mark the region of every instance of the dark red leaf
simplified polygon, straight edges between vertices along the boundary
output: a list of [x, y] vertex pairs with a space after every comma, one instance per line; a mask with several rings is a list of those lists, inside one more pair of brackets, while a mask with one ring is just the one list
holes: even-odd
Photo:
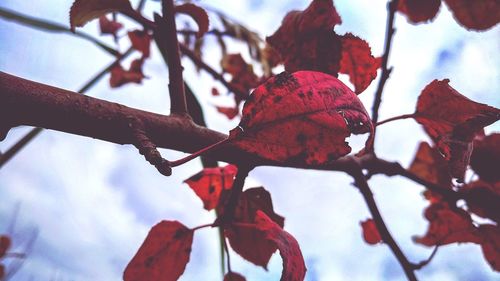
[[[448, 171], [448, 164], [436, 148], [432, 147], [426, 142], [421, 142], [414, 159], [409, 168], [409, 171], [418, 176], [428, 181], [441, 186], [441, 187], [452, 188], [452, 179]], [[426, 199], [433, 203], [435, 203], [441, 200], [441, 196], [434, 192], [427, 190], [424, 193]]]
[[448, 85], [449, 81], [447, 78], [443, 80], [435, 80], [425, 87], [418, 99], [415, 119], [423, 126], [428, 135], [432, 138], [440, 152], [444, 155], [449, 164], [449, 170], [451, 175], [462, 182], [467, 167], [472, 150], [472, 142], [476, 134], [484, 128], [500, 119], [500, 110], [493, 107], [475, 102], [467, 98]]
[[363, 231], [363, 237], [365, 241], [369, 244], [374, 245], [383, 242], [383, 241], [376, 225], [373, 219], [368, 219], [360, 223]]
[[129, 263], [124, 272], [124, 281], [140, 281], [144, 280], [167, 281], [173, 281], [178, 279], [184, 271], [189, 259], [193, 237], [193, 231], [189, 229], [177, 221], [162, 221], [153, 227], [148, 234], [148, 235], [136, 254]]
[[[248, 93], [252, 89], [258, 86], [260, 81], [253, 71], [253, 66], [247, 63], [240, 54], [226, 54], [221, 61], [221, 65], [223, 70], [228, 73], [232, 75], [232, 79], [230, 83], [235, 87], [238, 88], [240, 92], [244, 93]], [[236, 105], [238, 106], [242, 100], [239, 96], [235, 96]]]
[[478, 228], [483, 238], [483, 242], [481, 244], [482, 249], [484, 257], [489, 263], [493, 270], [500, 271], [500, 227], [497, 225], [482, 225]]
[[293, 72], [300, 70], [314, 70], [324, 72], [336, 76], [339, 70], [341, 54], [341, 42], [339, 36], [333, 32], [333, 27], [342, 22], [331, 0], [313, 0], [309, 6], [303, 11], [293, 11], [288, 13], [283, 20], [279, 29], [271, 36], [265, 39], [281, 56], [284, 62], [286, 71]]
[[228, 272], [224, 277], [223, 281], [246, 281], [246, 280], [243, 276], [238, 273], [234, 272]]
[[413, 23], [417, 23], [426, 22], [434, 19], [438, 12], [440, 8], [441, 4], [441, 0], [399, 0], [398, 10], [407, 16], [408, 21]]
[[99, 18], [99, 25], [101, 33], [102, 34], [110, 34], [114, 36], [116, 38], [118, 30], [120, 30], [123, 26], [124, 25], [116, 21], [110, 21], [105, 15], [100, 17]]
[[[231, 225], [225, 229], [225, 234], [228, 238], [231, 246], [237, 253], [247, 260], [266, 269], [270, 258], [277, 249], [276, 245], [272, 242], [266, 240], [262, 232], [255, 229], [244, 226]], [[284, 223], [284, 218], [274, 212], [270, 194], [262, 187], [251, 188], [242, 193], [235, 212], [234, 219], [235, 223], [253, 223], [255, 220], [256, 212], [261, 211], [267, 214], [279, 227], [283, 227]], [[219, 210], [220, 214], [224, 210]]]
[[8, 249], [10, 248], [11, 244], [11, 240], [9, 236], [5, 235], [0, 235], [0, 258], [4, 257]]
[[[360, 134], [374, 131], [371, 120], [358, 97], [344, 84], [334, 77], [323, 73], [310, 71], [301, 71], [292, 74], [285, 72], [269, 79], [263, 84], [256, 88], [245, 104], [243, 110], [243, 116], [238, 127], [231, 131], [231, 142], [243, 150], [256, 154], [264, 158], [288, 164], [305, 165], [323, 165], [349, 153], [351, 149], [345, 139], [353, 133]], [[371, 151], [372, 137], [367, 140], [367, 148]]]
[[145, 31], [139, 30], [136, 30], [128, 32], [128, 36], [131, 42], [133, 48], [139, 51], [143, 54], [143, 57], [149, 57], [150, 55], [150, 46], [152, 38], [152, 36]]
[[306, 268], [302, 254], [298, 243], [294, 237], [284, 230], [263, 212], [259, 210], [256, 214], [255, 221], [257, 229], [263, 232], [266, 239], [274, 243], [279, 250], [283, 261], [283, 269], [280, 281], [301, 281], [305, 278]]
[[474, 148], [471, 155], [470, 162], [471, 167], [479, 176], [483, 180], [488, 181], [494, 183], [500, 181], [499, 162], [500, 164], [500, 133], [495, 133], [479, 139], [476, 138], [473, 143], [474, 144]]
[[458, 23], [467, 29], [481, 31], [486, 30], [494, 26], [500, 22], [500, 1], [496, 0], [444, 0], [447, 4], [452, 12], [454, 17]]
[[481, 240], [476, 228], [473, 224], [469, 214], [465, 211], [461, 209], [450, 209], [446, 203], [436, 203], [430, 205], [425, 211], [425, 217], [430, 223], [426, 234], [421, 237], [415, 237], [413, 238], [415, 242], [428, 246], [443, 245], [454, 243], [463, 243], [470, 242], [479, 244]]
[[230, 120], [231, 120], [237, 116], [239, 115], [239, 109], [236, 107], [232, 107], [216, 106], [217, 111], [220, 113], [224, 114]]
[[488, 218], [497, 222], [500, 223], [500, 182], [493, 183], [489, 183], [484, 181], [479, 180], [468, 184], [461, 187], [459, 191], [461, 193], [467, 204], [469, 211], [475, 213], [475, 214], [484, 218]]
[[212, 210], [218, 205], [220, 197], [222, 191], [231, 189], [237, 171], [237, 167], [233, 165], [228, 165], [224, 167], [210, 168], [205, 168], [200, 172], [184, 181], [198, 196], [203, 201], [205, 210]]
[[355, 88], [355, 93], [359, 94], [364, 91], [377, 76], [377, 70], [381, 64], [381, 58], [375, 58], [371, 53], [371, 49], [367, 42], [360, 38], [350, 33], [348, 33], [341, 37], [342, 51], [342, 57], [340, 63], [340, 68], [339, 72], [348, 74]]
[[198, 38], [202, 36], [208, 31], [209, 25], [209, 19], [208, 15], [204, 9], [194, 4], [190, 3], [184, 3], [184, 4], [176, 6], [175, 7], [175, 12], [177, 13], [181, 13], [186, 14], [193, 18], [197, 24], [198, 26], [198, 31], [196, 35]]
[[133, 11], [133, 8], [128, 0], [76, 0], [73, 4], [70, 11], [70, 22], [71, 30], [74, 31], [75, 27], [81, 27], [91, 20], [105, 15], [111, 12], [115, 12], [119, 11], [126, 12]]
[[110, 81], [110, 86], [113, 88], [119, 87], [125, 84], [130, 83], [135, 83], [140, 84], [145, 77], [142, 71], [142, 65], [145, 59], [140, 58], [131, 62], [130, 70], [126, 70], [119, 64], [113, 67], [110, 72], [111, 72]]

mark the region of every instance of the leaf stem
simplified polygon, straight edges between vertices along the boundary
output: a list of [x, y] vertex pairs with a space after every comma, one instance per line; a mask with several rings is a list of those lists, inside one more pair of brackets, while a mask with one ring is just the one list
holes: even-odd
[[398, 120], [406, 119], [415, 117], [417, 115], [414, 113], [410, 114], [405, 114], [389, 118], [385, 120], [379, 122], [375, 124], [375, 127], [386, 123]]
[[209, 227], [213, 227], [214, 226], [213, 223], [208, 223], [210, 224], [205, 224], [192, 228], [191, 231], [193, 231], [193, 232], [200, 229]]
[[170, 164], [171, 167], [175, 167], [183, 164], [213, 149], [214, 148], [224, 144], [228, 142], [230, 138], [226, 138], [204, 148], [185, 157], [175, 161], [171, 161]]

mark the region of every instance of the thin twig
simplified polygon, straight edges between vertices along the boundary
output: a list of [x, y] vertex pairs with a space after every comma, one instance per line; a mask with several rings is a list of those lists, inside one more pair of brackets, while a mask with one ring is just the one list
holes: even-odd
[[434, 248], [434, 249], [430, 256], [425, 260], [413, 265], [413, 267], [415, 270], [419, 270], [426, 266], [426, 265], [430, 263], [436, 254], [440, 245], [436, 245]]
[[[31, 130], [7, 150], [4, 154], [0, 155], [0, 168], [12, 158], [23, 148], [32, 140], [45, 129], [38, 127]], [[134, 48], [129, 48], [126, 52], [119, 56], [110, 64], [103, 69], [98, 73], [78, 90], [78, 93], [84, 94], [93, 86], [105, 76], [112, 68], [118, 64], [124, 59], [134, 52]]]
[[381, 103], [382, 99], [382, 95], [386, 82], [390, 75], [392, 68], [388, 68], [388, 62], [391, 49], [391, 45], [394, 33], [395, 33], [394, 22], [395, 15], [399, 1], [400, 0], [392, 0], [387, 4], [388, 16], [387, 21], [385, 42], [384, 53], [382, 59], [381, 67], [382, 71], [377, 90], [376, 91], [372, 111], [372, 117], [373, 123], [377, 123], [379, 114], [379, 110]]
[[412, 281], [416, 281], [417, 279], [415, 275], [413, 266], [408, 260], [390, 233], [383, 219], [374, 199], [373, 194], [361, 169], [359, 166], [353, 169], [350, 173], [355, 180], [355, 184], [359, 189], [362, 195], [376, 224], [381, 236], [383, 240], [390, 248], [394, 254], [401, 265], [408, 279]]
[[386, 123], [398, 120], [401, 120], [415, 117], [417, 115], [414, 113], [410, 114], [406, 114], [393, 117], [387, 119], [376, 123], [375, 126], [375, 127]]

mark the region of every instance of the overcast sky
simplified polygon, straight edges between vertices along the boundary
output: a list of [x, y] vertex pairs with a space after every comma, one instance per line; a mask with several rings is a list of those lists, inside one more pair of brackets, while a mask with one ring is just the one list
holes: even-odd
[[[45, 131], [10, 162], [0, 170], [0, 233], [8, 231], [15, 216], [16, 222], [11, 233], [14, 238], [14, 250], [22, 251], [30, 237], [38, 230], [38, 235], [25, 263], [12, 280], [119, 280], [126, 265], [141, 244], [151, 226], [162, 220], [179, 220], [189, 227], [212, 222], [214, 215], [205, 211], [200, 200], [182, 181], [202, 168], [198, 160], [175, 169], [172, 177], [165, 178], [147, 163], [134, 147], [118, 145], [53, 131]], [[340, 173], [263, 167], [251, 171], [246, 187], [262, 185], [271, 192], [276, 212], [286, 217], [285, 229], [296, 237], [306, 260], [308, 280], [404, 280], [404, 273], [386, 245], [368, 246], [362, 239], [359, 222], [370, 216], [362, 197], [352, 185], [352, 179]], [[394, 69], [385, 89], [380, 115], [382, 119], [414, 111], [417, 97], [423, 87], [434, 79], [450, 78], [452, 87], [473, 100], [500, 107], [500, 85], [499, 26], [484, 33], [468, 32], [457, 24], [446, 7], [442, 6], [437, 18], [432, 24], [413, 26], [402, 16], [396, 16], [397, 32], [394, 39], [390, 62]], [[76, 90], [113, 59], [88, 42], [66, 35], [44, 33], [0, 19], [0, 71], [71, 90]], [[413, 244], [411, 236], [424, 234], [428, 225], [421, 215], [427, 203], [421, 197], [422, 187], [399, 177], [390, 178], [375, 176], [370, 182], [381, 211], [389, 228], [410, 260], [417, 262], [428, 257], [432, 249]], [[144, 71], [149, 78], [141, 85], [128, 85], [116, 90], [109, 89], [107, 77], [88, 92], [92, 96], [159, 113], [168, 114], [167, 71], [157, 50], [152, 48], [152, 58], [146, 61]], [[422, 280], [497, 280], [500, 276], [492, 272], [477, 245], [452, 245], [441, 248], [432, 263], [417, 273]], [[334, 29], [338, 34], [351, 32], [369, 41], [375, 56], [382, 53], [386, 20], [385, 1], [361, 0], [336, 0], [335, 4], [344, 23]], [[288, 10], [305, 8], [310, 1], [219, 1], [200, 1], [224, 11], [265, 37], [273, 33]], [[410, 119], [385, 125], [378, 130], [376, 147], [379, 156], [409, 165], [419, 141], [428, 139], [418, 124]], [[196, 232], [191, 259], [181, 280], [221, 280], [217, 230], [204, 229]], [[210, 127], [226, 133], [237, 124], [237, 120], [229, 121], [214, 109], [213, 104], [230, 101], [210, 96], [210, 89], [216, 84], [206, 73], [196, 74], [190, 61], [183, 61], [187, 80], [202, 103]], [[1, 0], [0, 7], [66, 24], [71, 0], [31, 1]], [[245, 274], [248, 280], [278, 280], [281, 272], [281, 258], [277, 253], [272, 257], [268, 273], [232, 254], [232, 270]], [[4, 151], [31, 128], [14, 128], [0, 146], [0, 150]], [[220, 60], [217, 48], [209, 47], [205, 49], [207, 62], [216, 67]], [[377, 80], [360, 97], [369, 110]], [[85, 25], [82, 31], [98, 36], [97, 22]], [[146, 15], [159, 8], [159, 3], [150, 1], [146, 8]], [[170, 159], [178, 158], [182, 153], [164, 150], [163, 154]], [[358, 151], [365, 137], [351, 139]], [[229, 45], [229, 52], [244, 50], [241, 45]], [[487, 132], [500, 130], [499, 124], [488, 127]], [[128, 43], [123, 39], [121, 50], [126, 49]], [[108, 43], [113, 44], [111, 38], [101, 38]], [[215, 41], [207, 38], [207, 46]]]

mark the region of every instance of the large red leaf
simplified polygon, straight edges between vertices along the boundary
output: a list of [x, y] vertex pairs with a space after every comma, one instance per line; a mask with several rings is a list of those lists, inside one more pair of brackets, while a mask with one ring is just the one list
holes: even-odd
[[348, 33], [341, 37], [342, 47], [342, 57], [340, 63], [340, 72], [343, 73], [348, 74], [355, 88], [355, 93], [359, 94], [364, 91], [377, 76], [377, 70], [381, 64], [381, 58], [375, 58], [371, 53], [371, 49], [367, 42], [360, 38], [350, 33]]
[[484, 257], [495, 271], [500, 271], [500, 227], [497, 225], [492, 225], [486, 224], [488, 225], [482, 225], [478, 228], [483, 238], [483, 242], [481, 244], [482, 249]]
[[[240, 255], [247, 260], [257, 265], [267, 268], [267, 265], [272, 255], [277, 249], [275, 244], [265, 239], [264, 234], [254, 228], [250, 228], [245, 226], [237, 226], [237, 224], [226, 227], [225, 234], [229, 240], [231, 247]], [[234, 219], [235, 223], [253, 223], [255, 220], [256, 212], [261, 211], [267, 214], [279, 227], [283, 227], [284, 223], [284, 218], [274, 212], [270, 194], [262, 187], [248, 189], [242, 193], [235, 212]]]
[[363, 231], [363, 237], [365, 241], [369, 244], [374, 245], [383, 242], [382, 238], [375, 223], [373, 219], [368, 219], [360, 223]]
[[399, 0], [398, 10], [407, 16], [408, 21], [413, 23], [417, 23], [426, 22], [434, 19], [438, 12], [440, 8], [441, 4], [441, 0]]
[[435, 80], [425, 87], [418, 99], [415, 119], [422, 125], [427, 133], [433, 140], [436, 144], [438, 149], [445, 157], [448, 161], [450, 174], [462, 182], [467, 167], [472, 150], [472, 142], [476, 134], [481, 131], [484, 127], [493, 123], [500, 119], [500, 110], [490, 106], [472, 101], [459, 93], [455, 89], [448, 85], [449, 81], [447, 78], [443, 80]]
[[89, 21], [96, 18], [103, 16], [108, 13], [120, 11], [125, 12], [134, 10], [133, 9], [129, 1], [130, 0], [76, 0], [73, 4], [70, 11], [70, 25], [72, 30], [74, 31], [75, 27], [80, 27], [84, 25]]
[[479, 176], [483, 180], [488, 181], [494, 183], [500, 181], [499, 162], [500, 164], [500, 133], [495, 133], [479, 139], [476, 138], [473, 143], [474, 143], [474, 148], [471, 155], [470, 162], [471, 167]]
[[263, 212], [259, 210], [256, 214], [255, 221], [257, 229], [263, 232], [266, 239], [274, 243], [279, 250], [283, 261], [283, 269], [280, 281], [301, 281], [305, 278], [306, 268], [302, 254], [298, 243], [294, 237], [284, 230]]
[[444, 0], [449, 7], [458, 23], [468, 29], [482, 31], [491, 28], [500, 22], [500, 1], [496, 0]]
[[315, 70], [331, 74], [336, 76], [339, 70], [339, 63], [341, 56], [341, 44], [339, 36], [333, 32], [333, 27], [342, 22], [335, 8], [332, 0], [313, 0], [309, 6], [303, 11], [294, 11], [290, 12], [285, 16], [279, 29], [271, 36], [265, 39], [281, 56], [284, 61], [286, 71], [293, 72], [300, 70]]
[[223, 281], [246, 281], [246, 280], [243, 276], [238, 273], [234, 272], [227, 272], [229, 273], [225, 274]]
[[220, 197], [222, 191], [231, 189], [237, 171], [237, 167], [233, 165], [228, 165], [224, 167], [210, 168], [205, 168], [200, 172], [183, 181], [189, 185], [189, 186], [203, 202], [205, 210], [212, 210], [218, 205]]
[[5, 235], [0, 235], [0, 258], [4, 257], [8, 249], [10, 248], [11, 244], [11, 240], [9, 236]]
[[[452, 188], [452, 179], [448, 171], [448, 165], [444, 158], [436, 148], [432, 147], [426, 142], [421, 142], [414, 159], [409, 168], [409, 171], [418, 176], [428, 181], [446, 188]], [[433, 191], [425, 190], [424, 195], [431, 203], [435, 203], [441, 200], [441, 196]]]
[[[475, 214], [484, 218], [488, 218], [500, 224], [500, 182], [493, 183], [489, 183], [484, 181], [479, 180], [468, 184], [461, 187], [459, 191], [462, 195], [466, 202], [469, 211], [475, 213]], [[498, 162], [497, 165], [498, 168]]]
[[198, 38], [202, 36], [208, 31], [209, 25], [209, 19], [208, 15], [204, 9], [194, 4], [190, 3], [185, 3], [174, 7], [176, 13], [181, 13], [186, 14], [193, 18], [197, 24], [198, 26], [198, 31], [196, 35]]
[[125, 281], [141, 281], [145, 280], [166, 281], [173, 281], [178, 279], [184, 271], [189, 259], [193, 237], [193, 231], [177, 221], [162, 221], [153, 227], [138, 251], [126, 267], [123, 277]]
[[[323, 73], [310, 71], [301, 71], [292, 74], [285, 72], [271, 78], [254, 90], [252, 94], [246, 102], [243, 109], [243, 116], [238, 127], [231, 131], [230, 136], [232, 143], [244, 150], [268, 159], [288, 164], [307, 165], [323, 165], [349, 153], [351, 149], [345, 139], [353, 133], [360, 134], [374, 131], [368, 114], [358, 97], [344, 84], [334, 77]], [[372, 136], [367, 140], [367, 151], [371, 150]]]
[[465, 211], [461, 209], [451, 209], [446, 203], [436, 203], [430, 205], [425, 211], [425, 217], [429, 222], [429, 226], [426, 234], [421, 237], [414, 237], [414, 241], [427, 246], [444, 245], [454, 243], [461, 243], [470, 242], [479, 244], [481, 242], [481, 238], [477, 231], [477, 228], [473, 225], [469, 214]]

